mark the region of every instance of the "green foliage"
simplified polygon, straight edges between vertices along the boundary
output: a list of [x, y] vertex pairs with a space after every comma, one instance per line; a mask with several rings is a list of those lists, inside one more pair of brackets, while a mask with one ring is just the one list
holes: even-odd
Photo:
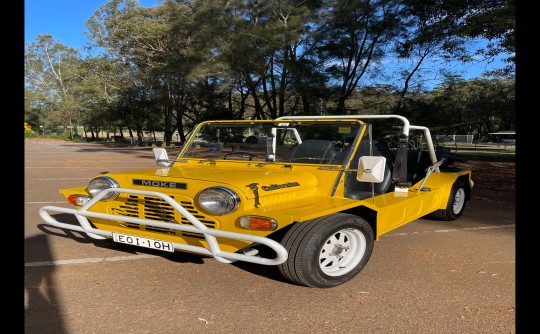
[[40, 133], [36, 131], [25, 131], [25, 138], [41, 138], [54, 139], [58, 139], [74, 141], [78, 141], [78, 137], [76, 136], [72, 139], [70, 136], [69, 132], [57, 133]]
[[[238, 118], [273, 118], [286, 115], [305, 115], [343, 113], [402, 114], [427, 126], [453, 125], [440, 131], [468, 131], [478, 135], [501, 128], [508, 129], [515, 125], [513, 72], [501, 69], [504, 76], [466, 81], [461, 80], [458, 73], [442, 73], [447, 79], [433, 91], [423, 89], [422, 80], [429, 80], [429, 69], [422, 66], [426, 61], [435, 59], [468, 61], [480, 53], [469, 49], [466, 42], [473, 38], [486, 38], [491, 42], [483, 56], [513, 53], [514, 1], [428, 0], [325, 1], [183, 0], [179, 1], [165, 0], [151, 8], [141, 7], [137, 0], [110, 0], [101, 6], [86, 22], [91, 52], [82, 57], [79, 52], [54, 40], [51, 35], [42, 35], [25, 47], [25, 120], [34, 126], [74, 128], [82, 125], [94, 139], [101, 132], [127, 131], [139, 138], [147, 131], [162, 131], [166, 142], [177, 132], [183, 138], [197, 122], [208, 119]], [[403, 65], [390, 72], [384, 66], [383, 59], [400, 60]], [[76, 133], [69, 132], [70, 140], [76, 140]]]
[[80, 111], [80, 101], [78, 92], [81, 79], [78, 73], [80, 64], [79, 59], [80, 55], [75, 49], [65, 46], [54, 40], [51, 35], [38, 35], [35, 42], [25, 45], [25, 92], [30, 93], [25, 98], [25, 109], [35, 117], [42, 118], [38, 122], [48, 124], [61, 124], [69, 127], [76, 122]]
[[[406, 116], [412, 123], [427, 126], [433, 135], [440, 134], [450, 135], [455, 134], [467, 134], [472, 135], [476, 138], [481, 138], [492, 132], [503, 130], [514, 130], [516, 126], [515, 103], [515, 82], [511, 80], [481, 79], [474, 79], [469, 81], [461, 81], [449, 80], [444, 82], [432, 92], [409, 94], [403, 103], [401, 115]], [[399, 91], [385, 86], [377, 86], [360, 89], [352, 98], [347, 101], [347, 109], [357, 114], [391, 114], [391, 108], [387, 107], [393, 105], [399, 97]], [[387, 133], [383, 127], [377, 126], [381, 137]]]

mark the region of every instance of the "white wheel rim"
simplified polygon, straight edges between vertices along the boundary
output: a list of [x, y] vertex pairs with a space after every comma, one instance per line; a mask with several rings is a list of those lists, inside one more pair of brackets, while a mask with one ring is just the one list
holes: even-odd
[[321, 250], [319, 257], [319, 266], [323, 273], [329, 276], [340, 276], [346, 274], [357, 266], [363, 258], [366, 251], [366, 239], [363, 233], [357, 229], [348, 228], [338, 231], [326, 240]]
[[453, 202], [453, 213], [455, 214], [459, 214], [463, 208], [465, 201], [465, 192], [463, 188], [459, 188], [456, 192]]

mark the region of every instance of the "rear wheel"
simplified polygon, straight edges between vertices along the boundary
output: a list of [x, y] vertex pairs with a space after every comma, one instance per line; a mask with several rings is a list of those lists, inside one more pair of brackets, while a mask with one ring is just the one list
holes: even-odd
[[337, 213], [294, 225], [283, 238], [282, 243], [289, 253], [288, 260], [278, 266], [280, 273], [286, 278], [295, 283], [309, 287], [326, 288], [337, 286], [350, 280], [362, 270], [370, 258], [374, 244], [374, 235], [371, 226], [362, 218], [348, 214]]
[[453, 184], [448, 200], [446, 209], [440, 209], [433, 212], [426, 217], [438, 220], [449, 221], [458, 219], [461, 216], [465, 209], [466, 199], [466, 189], [465, 185], [462, 181], [458, 180]]

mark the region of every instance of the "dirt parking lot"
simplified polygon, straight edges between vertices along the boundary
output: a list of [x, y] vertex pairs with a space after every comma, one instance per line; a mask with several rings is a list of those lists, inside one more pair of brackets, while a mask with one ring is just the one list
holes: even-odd
[[311, 289], [290, 284], [280, 277], [276, 268], [243, 263], [223, 264], [206, 257], [176, 253], [167, 255], [91, 239], [75, 232], [64, 231], [46, 224], [37, 213], [45, 205], [69, 206], [57, 189], [84, 185], [99, 172], [153, 168], [155, 164], [149, 148], [118, 147], [92, 143], [72, 143], [61, 141], [25, 140], [25, 217], [24, 330], [26, 334], [61, 333], [258, 333], [512, 333], [516, 333], [515, 214], [515, 163], [470, 160], [463, 162], [472, 168], [475, 185], [473, 197], [462, 217], [455, 222], [442, 222], [420, 219], [385, 235], [377, 242], [370, 262], [360, 274], [347, 284], [329, 289]]

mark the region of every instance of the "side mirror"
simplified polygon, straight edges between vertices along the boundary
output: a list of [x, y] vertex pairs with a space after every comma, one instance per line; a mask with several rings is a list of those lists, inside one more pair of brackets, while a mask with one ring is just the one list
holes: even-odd
[[368, 182], [379, 183], [383, 181], [384, 177], [386, 162], [386, 158], [382, 156], [361, 156], [359, 160], [357, 175], [357, 180], [361, 182]]
[[157, 166], [162, 167], [170, 167], [171, 163], [168, 158], [168, 155], [166, 149], [161, 147], [157, 147], [152, 149]]

